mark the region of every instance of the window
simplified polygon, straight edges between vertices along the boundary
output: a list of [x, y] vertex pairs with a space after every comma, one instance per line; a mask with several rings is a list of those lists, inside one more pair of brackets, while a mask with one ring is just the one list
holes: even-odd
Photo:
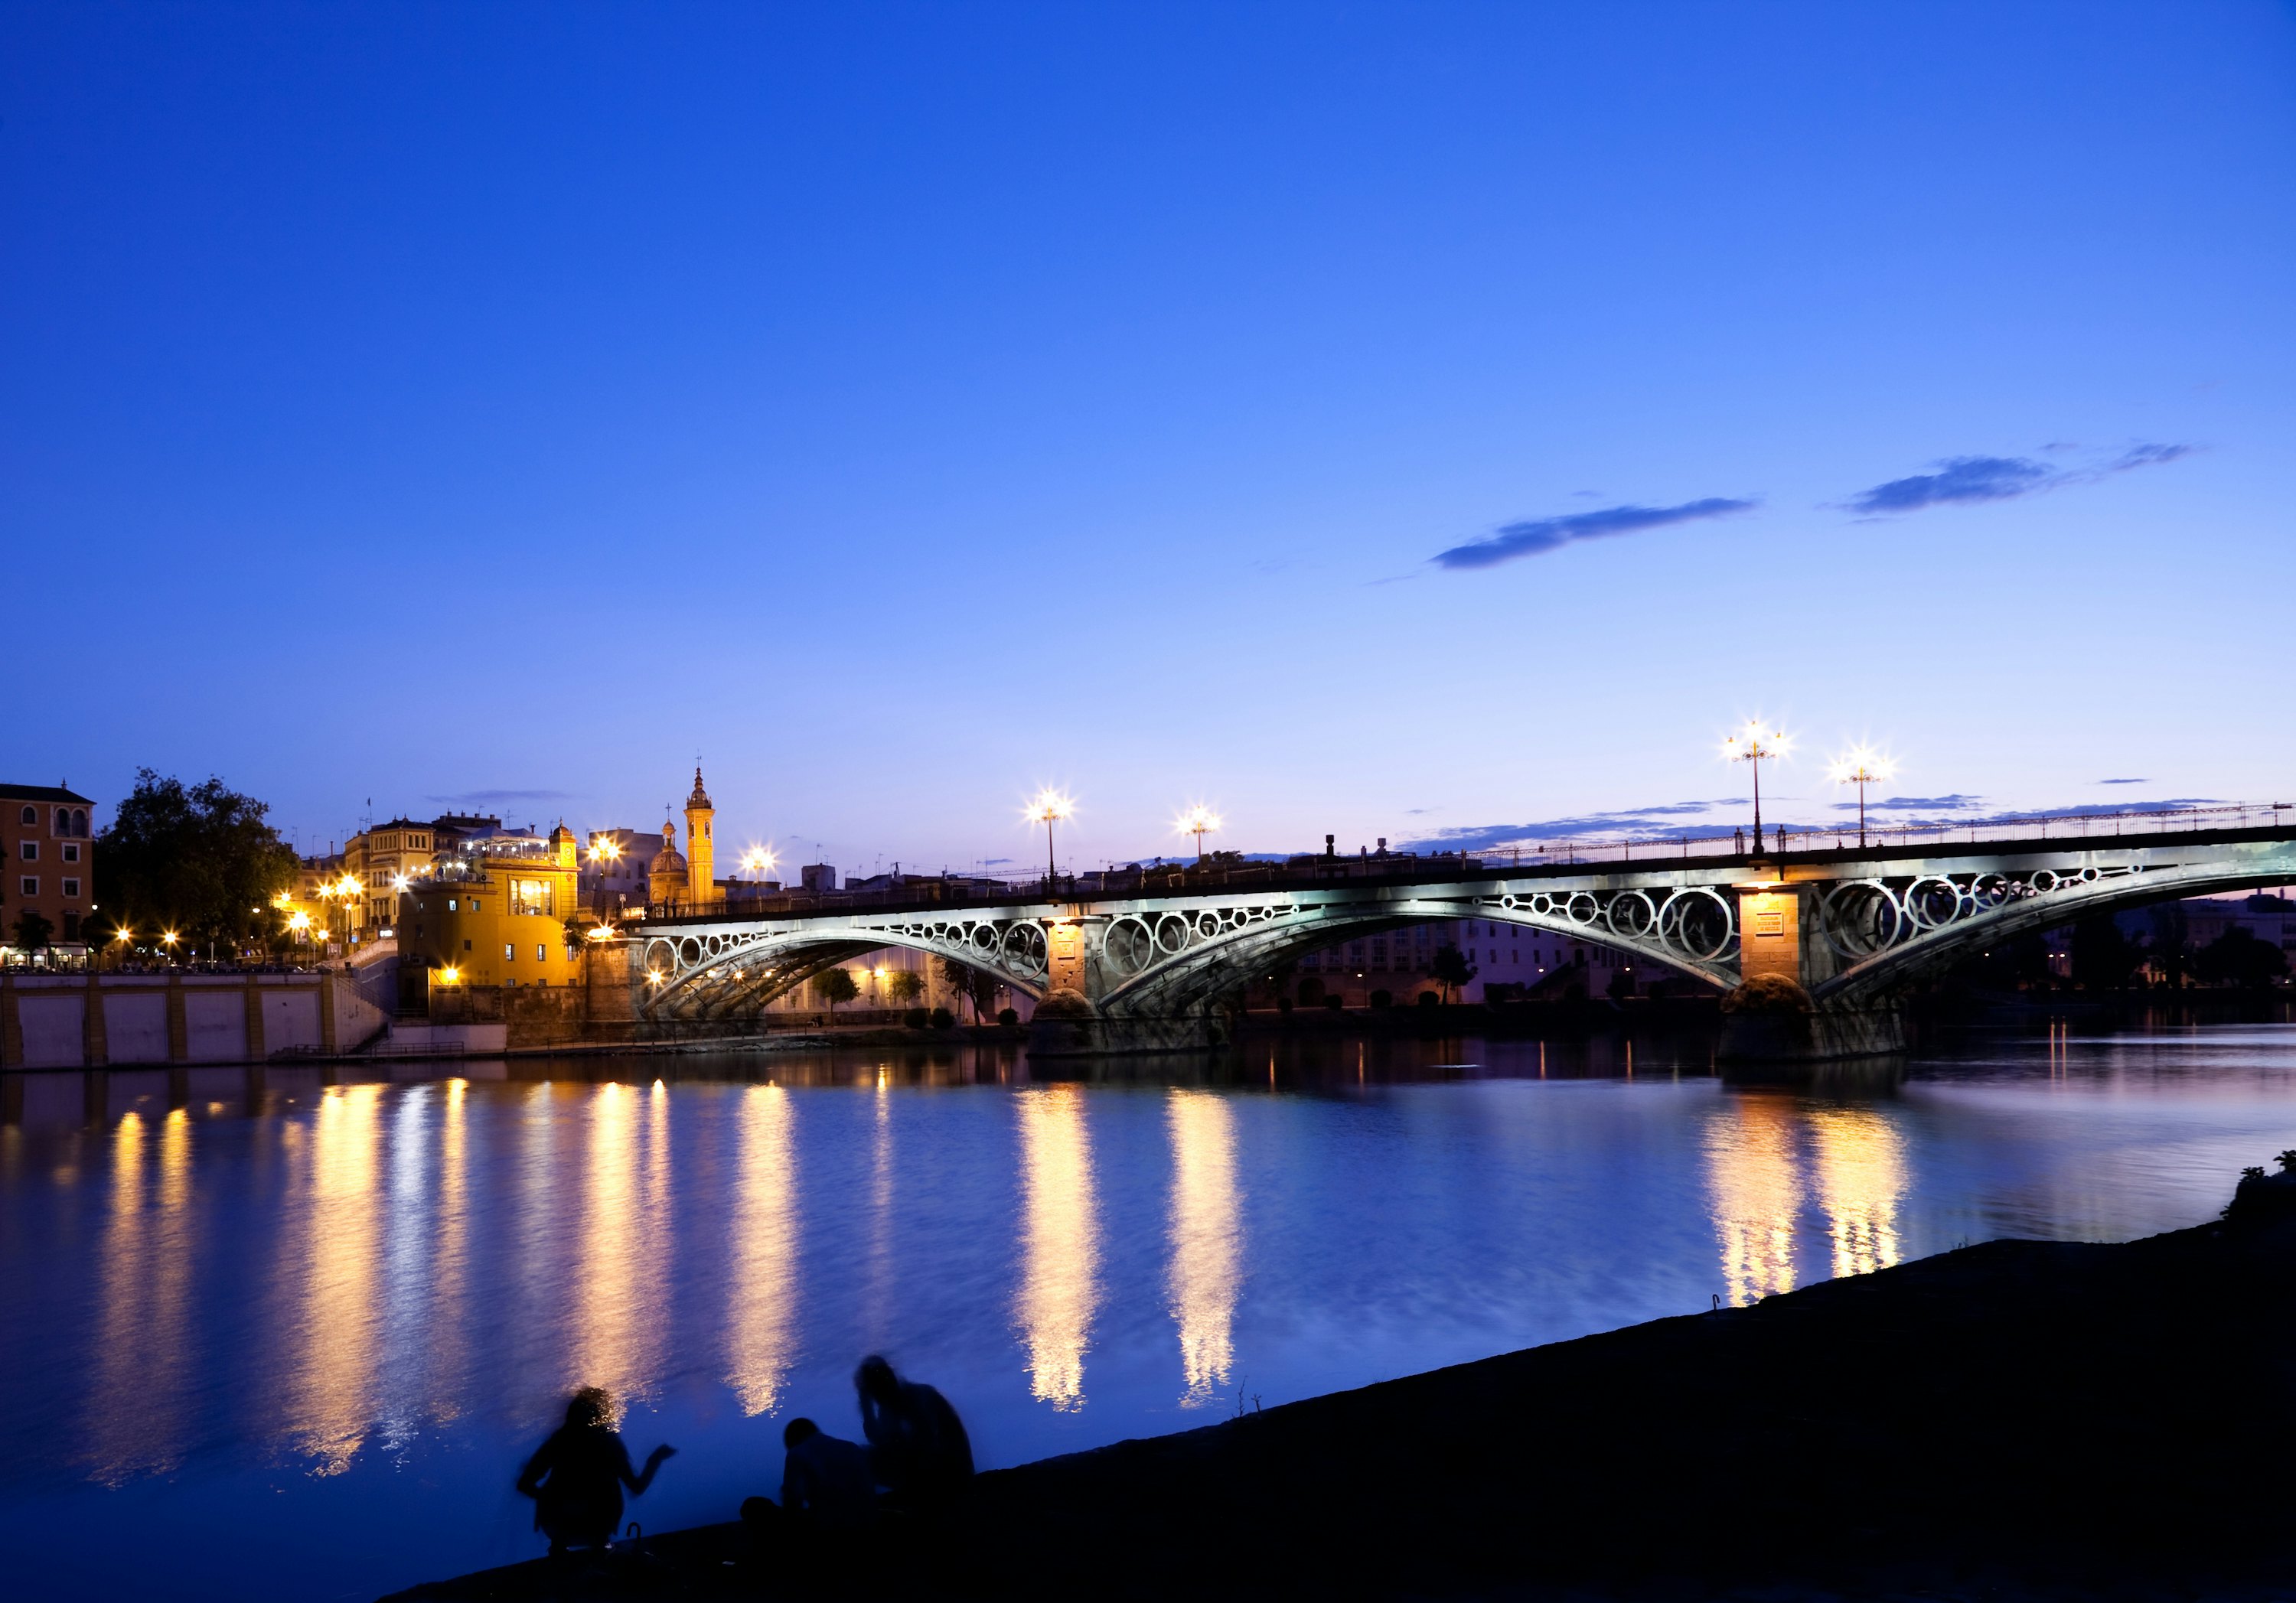
[[38, 894], [39, 881], [37, 877], [25, 876], [20, 879], [20, 895], [27, 897], [36, 897]]
[[66, 878], [62, 879], [62, 895], [68, 898], [77, 898], [80, 894], [80, 880], [76, 878]]
[[20, 857], [26, 862], [35, 862], [38, 860], [39, 849], [37, 842], [29, 841], [20, 842]]
[[536, 960], [538, 963], [546, 961], [547, 949], [545, 945], [537, 944], [536, 950], [537, 954]]
[[29, 826], [36, 825], [37, 822], [37, 808], [28, 806], [21, 808], [20, 821], [22, 825]]
[[455, 912], [457, 908], [457, 899], [449, 897], [447, 904], [447, 911]]
[[520, 915], [538, 914], [546, 916], [553, 912], [552, 886], [545, 880], [521, 879], [511, 880], [512, 913]]
[[480, 911], [480, 899], [473, 896], [471, 900], [471, 911], [475, 912]]
[[514, 961], [516, 948], [514, 943], [506, 943], [504, 948], [505, 961]]
[[472, 949], [472, 942], [469, 938], [465, 938], [463, 943], [463, 948], [465, 952], [469, 952]]
[[73, 941], [79, 938], [80, 915], [76, 912], [68, 912], [63, 914], [63, 936], [65, 940]]
[[67, 863], [78, 863], [80, 860], [80, 847], [76, 844], [65, 844], [62, 849], [62, 860]]

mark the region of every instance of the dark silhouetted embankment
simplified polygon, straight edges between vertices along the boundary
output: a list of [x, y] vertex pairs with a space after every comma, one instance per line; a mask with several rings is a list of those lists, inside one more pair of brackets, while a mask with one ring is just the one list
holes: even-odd
[[[1663, 1321], [1292, 1404], [1218, 1426], [982, 1475], [963, 1515], [937, 1530], [891, 1533], [849, 1555], [750, 1554], [732, 1525], [649, 1541], [646, 1553], [554, 1573], [539, 1562], [416, 1589], [406, 1599], [761, 1596], [1178, 1598], [1208, 1596], [2178, 1598], [2296, 1596], [2296, 1501], [2290, 1415], [2296, 1402], [2296, 1218], [2256, 1217], [2115, 1246], [2000, 1241], [1771, 1298], [1753, 1307]], [[779, 1467], [759, 1462], [757, 1483], [769, 1488]]]

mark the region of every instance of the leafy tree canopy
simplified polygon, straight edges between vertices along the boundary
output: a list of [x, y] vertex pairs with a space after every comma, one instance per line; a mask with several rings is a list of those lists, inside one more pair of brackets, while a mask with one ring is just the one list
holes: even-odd
[[294, 883], [298, 864], [295, 853], [266, 821], [267, 805], [231, 789], [214, 776], [193, 787], [144, 767], [134, 789], [94, 844], [97, 902], [113, 920], [142, 928], [161, 925], [197, 940], [268, 930], [273, 897]]

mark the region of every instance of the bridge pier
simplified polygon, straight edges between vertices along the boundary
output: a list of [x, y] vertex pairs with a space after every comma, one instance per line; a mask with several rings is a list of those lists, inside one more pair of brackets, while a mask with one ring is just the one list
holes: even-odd
[[1732, 1062], [1816, 1061], [1898, 1052], [1908, 1045], [1904, 1006], [1893, 999], [1849, 1004], [1814, 999], [1812, 992], [1838, 969], [1833, 953], [1816, 933], [1815, 885], [1792, 885], [1780, 879], [1739, 887], [1740, 985], [1724, 998], [1722, 1035], [1718, 1056]]

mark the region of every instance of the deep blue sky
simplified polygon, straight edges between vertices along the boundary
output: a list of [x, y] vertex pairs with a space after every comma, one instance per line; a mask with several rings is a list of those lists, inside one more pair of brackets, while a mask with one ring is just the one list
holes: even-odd
[[[726, 837], [929, 867], [1040, 852], [1017, 814], [1037, 781], [1073, 788], [1077, 861], [1172, 851], [1178, 805], [1209, 798], [1249, 850], [1476, 830], [1744, 793], [1713, 748], [1743, 714], [1781, 717], [1811, 754], [1869, 733], [1904, 756], [1903, 794], [1986, 809], [2160, 797], [2295, 798], [2281, 623], [2296, 495], [2296, 13], [2270, 4], [1958, 5], [1911, 5], [0, 6], [0, 518], [13, 671], [0, 773], [116, 797], [140, 764], [254, 790], [309, 847], [377, 814], [496, 797], [514, 822], [652, 825], [703, 752]], [[1802, 816], [1836, 803], [1812, 759], [1765, 779]]]

